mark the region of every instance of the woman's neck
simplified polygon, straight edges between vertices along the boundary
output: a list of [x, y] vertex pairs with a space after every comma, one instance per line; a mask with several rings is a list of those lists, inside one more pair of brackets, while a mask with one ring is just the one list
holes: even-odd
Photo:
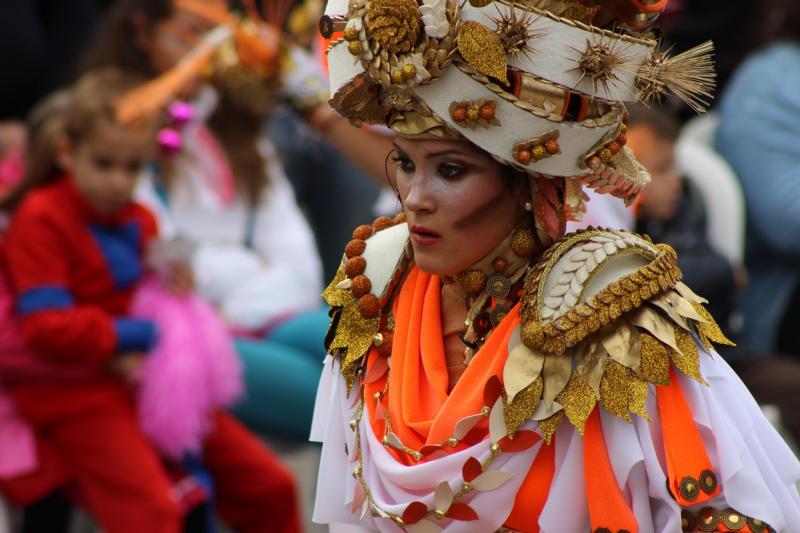
[[537, 247], [532, 230], [522, 222], [488, 254], [469, 268], [453, 276], [444, 276], [441, 294], [442, 333], [444, 342], [446, 362], [449, 376], [449, 390], [453, 388], [479, 347], [498, 323], [518, 300], [519, 287], [530, 260]]

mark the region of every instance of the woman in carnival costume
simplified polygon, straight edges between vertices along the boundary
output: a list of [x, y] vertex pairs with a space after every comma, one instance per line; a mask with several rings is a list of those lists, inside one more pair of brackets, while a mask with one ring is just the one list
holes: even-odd
[[795, 485], [800, 473], [798, 462], [712, 344], [728, 342], [704, 306], [705, 300], [683, 284], [673, 249], [632, 233], [597, 228], [564, 236], [564, 223], [583, 209], [582, 185], [631, 201], [649, 176], [626, 147], [624, 106], [650, 100], [669, 88], [700, 109], [713, 81], [709, 45], [669, 58], [647, 31], [667, 1], [530, 1], [524, 3], [442, 0], [330, 0], [321, 25], [325, 33], [343, 32], [328, 52], [334, 108], [351, 119], [389, 124], [396, 132], [397, 188], [404, 213], [356, 229], [339, 273], [323, 294], [333, 309], [327, 342], [329, 354], [319, 391], [311, 439], [324, 442], [314, 519], [339, 531], [567, 532], [794, 531], [800, 522], [800, 502]]

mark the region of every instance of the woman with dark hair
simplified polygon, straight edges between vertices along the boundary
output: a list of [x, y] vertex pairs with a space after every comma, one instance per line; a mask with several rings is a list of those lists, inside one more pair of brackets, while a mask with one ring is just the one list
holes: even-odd
[[709, 62], [700, 49], [671, 59], [644, 32], [667, 3], [663, 0], [541, 0], [519, 3], [440, 0], [329, 1], [327, 14], [347, 29], [329, 51], [336, 111], [352, 119], [388, 123], [398, 134], [394, 148], [397, 190], [404, 213], [357, 228], [345, 250], [347, 260], [324, 294], [332, 309], [327, 361], [319, 392], [311, 438], [324, 442], [314, 519], [338, 531], [482, 532], [561, 532], [792, 531], [800, 518], [800, 465], [711, 343], [728, 343], [698, 295], [684, 285], [674, 249], [629, 232], [598, 229], [564, 235], [565, 220], [583, 210], [582, 185], [632, 201], [649, 176], [626, 145], [627, 118], [623, 108], [674, 87], [693, 104], [708, 90]]
[[800, 94], [797, 90], [800, 79], [800, 4], [791, 0], [760, 1], [762, 46], [736, 72], [718, 107], [720, 122], [715, 142], [718, 150], [732, 165], [742, 183], [748, 215], [746, 262], [750, 284], [743, 297], [743, 341], [748, 346], [762, 353], [781, 352], [800, 356], [800, 337], [796, 328], [800, 306], [800, 248], [797, 237], [800, 233], [800, 154], [796, 142], [800, 134]]
[[[311, 109], [326, 99], [326, 82], [314, 65], [295, 48], [274, 42], [258, 66], [267, 70], [256, 76], [242, 68], [238, 29], [218, 49], [210, 63], [214, 88], [207, 84], [191, 83], [187, 95], [193, 107], [181, 106], [171, 116], [180, 132], [180, 147], [170, 145], [171, 157], [163, 157], [148, 170], [137, 197], [158, 214], [161, 237], [190, 240], [194, 245], [191, 260], [199, 293], [216, 305], [240, 340], [237, 347], [244, 364], [248, 395], [236, 413], [258, 432], [299, 439], [307, 436], [320, 365], [322, 339], [327, 325], [325, 312], [320, 310], [321, 266], [313, 236], [272, 144], [264, 137], [264, 122], [279, 98], [289, 98], [298, 106]], [[231, 16], [223, 2], [203, 2], [188, 0], [122, 0], [110, 13], [86, 56], [86, 68], [107, 64], [119, 65], [156, 77], [170, 76], [197, 46], [227, 28], [217, 24]]]

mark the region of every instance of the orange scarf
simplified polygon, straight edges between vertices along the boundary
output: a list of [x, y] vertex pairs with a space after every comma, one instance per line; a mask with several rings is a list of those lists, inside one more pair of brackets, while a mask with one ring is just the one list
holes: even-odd
[[[456, 424], [460, 419], [480, 412], [483, 406], [483, 392], [485, 384], [491, 376], [502, 376], [502, 369], [508, 355], [507, 347], [510, 335], [519, 322], [519, 304], [513, 308], [477, 353], [453, 390], [448, 395], [448, 378], [442, 335], [440, 278], [423, 272], [414, 266], [406, 279], [394, 304], [395, 329], [393, 339], [391, 370], [388, 392], [388, 401], [384, 400], [391, 422], [391, 429], [405, 446], [418, 450], [428, 444], [438, 444], [452, 436]], [[376, 417], [375, 401], [368, 401], [368, 412], [374, 432], [379, 436], [385, 433], [385, 425], [382, 417]], [[372, 399], [376, 393], [384, 390], [387, 376], [365, 385], [365, 397]], [[374, 349], [369, 356], [368, 367], [380, 356]], [[396, 454], [399, 461], [408, 462], [400, 454]], [[467, 445], [461, 445], [454, 450], [462, 449]]]
[[[414, 265], [402, 286], [393, 306], [395, 325], [390, 372], [365, 384], [367, 412], [374, 434], [380, 438], [386, 433], [385, 414], [389, 417], [392, 431], [407, 448], [419, 450], [428, 445], [439, 445], [451, 437], [458, 421], [481, 411], [484, 406], [484, 387], [494, 375], [502, 380], [502, 370], [508, 356], [508, 342], [519, 321], [519, 302], [500, 323], [474, 357], [456, 385], [448, 395], [448, 376], [442, 331], [440, 278], [423, 272]], [[711, 465], [674, 371], [670, 370], [672, 385], [657, 387], [657, 396], [669, 472], [670, 489], [682, 505], [703, 502], [719, 493], [719, 487], [702, 487], [702, 473], [711, 473]], [[617, 483], [602, 431], [598, 406], [587, 421], [584, 442], [584, 469], [586, 480], [586, 492], [592, 529], [626, 530], [635, 533], [638, 529], [635, 517]], [[506, 526], [525, 533], [537, 533], [539, 516], [547, 500], [555, 469], [555, 446], [543, 444], [517, 495]], [[373, 347], [367, 359], [367, 374], [379, 365], [386, 367], [381, 355]], [[680, 486], [690, 474], [696, 491], [689, 499], [681, 496]], [[484, 418], [472, 433], [481, 440], [488, 438], [488, 425]], [[397, 460], [405, 464], [415, 463], [410, 456], [393, 448], [388, 448]], [[448, 454], [463, 450], [476, 440], [440, 448]], [[384, 396], [374, 401], [381, 392]]]
[[[414, 266], [406, 279], [394, 304], [395, 329], [393, 337], [392, 359], [387, 398], [382, 399], [383, 408], [378, 408], [373, 398], [386, 387], [387, 375], [365, 385], [364, 395], [367, 400], [367, 411], [374, 433], [380, 438], [385, 432], [384, 409], [390, 417], [392, 431], [405, 446], [417, 450], [428, 444], [439, 444], [452, 436], [457, 422], [463, 418], [480, 412], [484, 405], [483, 388], [492, 376], [502, 377], [502, 369], [508, 356], [507, 346], [512, 332], [519, 323], [519, 303], [510, 311], [479, 350], [452, 391], [448, 394], [448, 379], [442, 335], [440, 278], [423, 272]], [[537, 520], [547, 498], [554, 471], [554, 445], [543, 446], [517, 495], [517, 500], [506, 524], [524, 532], [538, 532]], [[369, 354], [367, 372], [381, 357], [374, 348]], [[406, 455], [389, 448], [398, 461], [409, 464], [413, 461]], [[488, 438], [488, 425], [484, 420], [478, 427], [481, 439]], [[444, 447], [445, 451], [456, 452], [469, 446], [460, 442], [455, 448]]]

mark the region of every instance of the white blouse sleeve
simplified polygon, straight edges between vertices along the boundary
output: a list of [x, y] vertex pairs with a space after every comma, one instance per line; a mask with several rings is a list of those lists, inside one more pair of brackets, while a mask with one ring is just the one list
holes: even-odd
[[247, 329], [257, 329], [282, 316], [313, 309], [321, 305], [322, 275], [321, 264], [312, 232], [295, 199], [294, 193], [270, 145], [263, 145], [262, 149], [266, 158], [270, 163], [268, 171], [270, 181], [253, 213], [252, 230], [252, 249], [261, 258], [261, 268], [242, 279], [228, 291], [221, 303], [222, 312], [231, 324]]

